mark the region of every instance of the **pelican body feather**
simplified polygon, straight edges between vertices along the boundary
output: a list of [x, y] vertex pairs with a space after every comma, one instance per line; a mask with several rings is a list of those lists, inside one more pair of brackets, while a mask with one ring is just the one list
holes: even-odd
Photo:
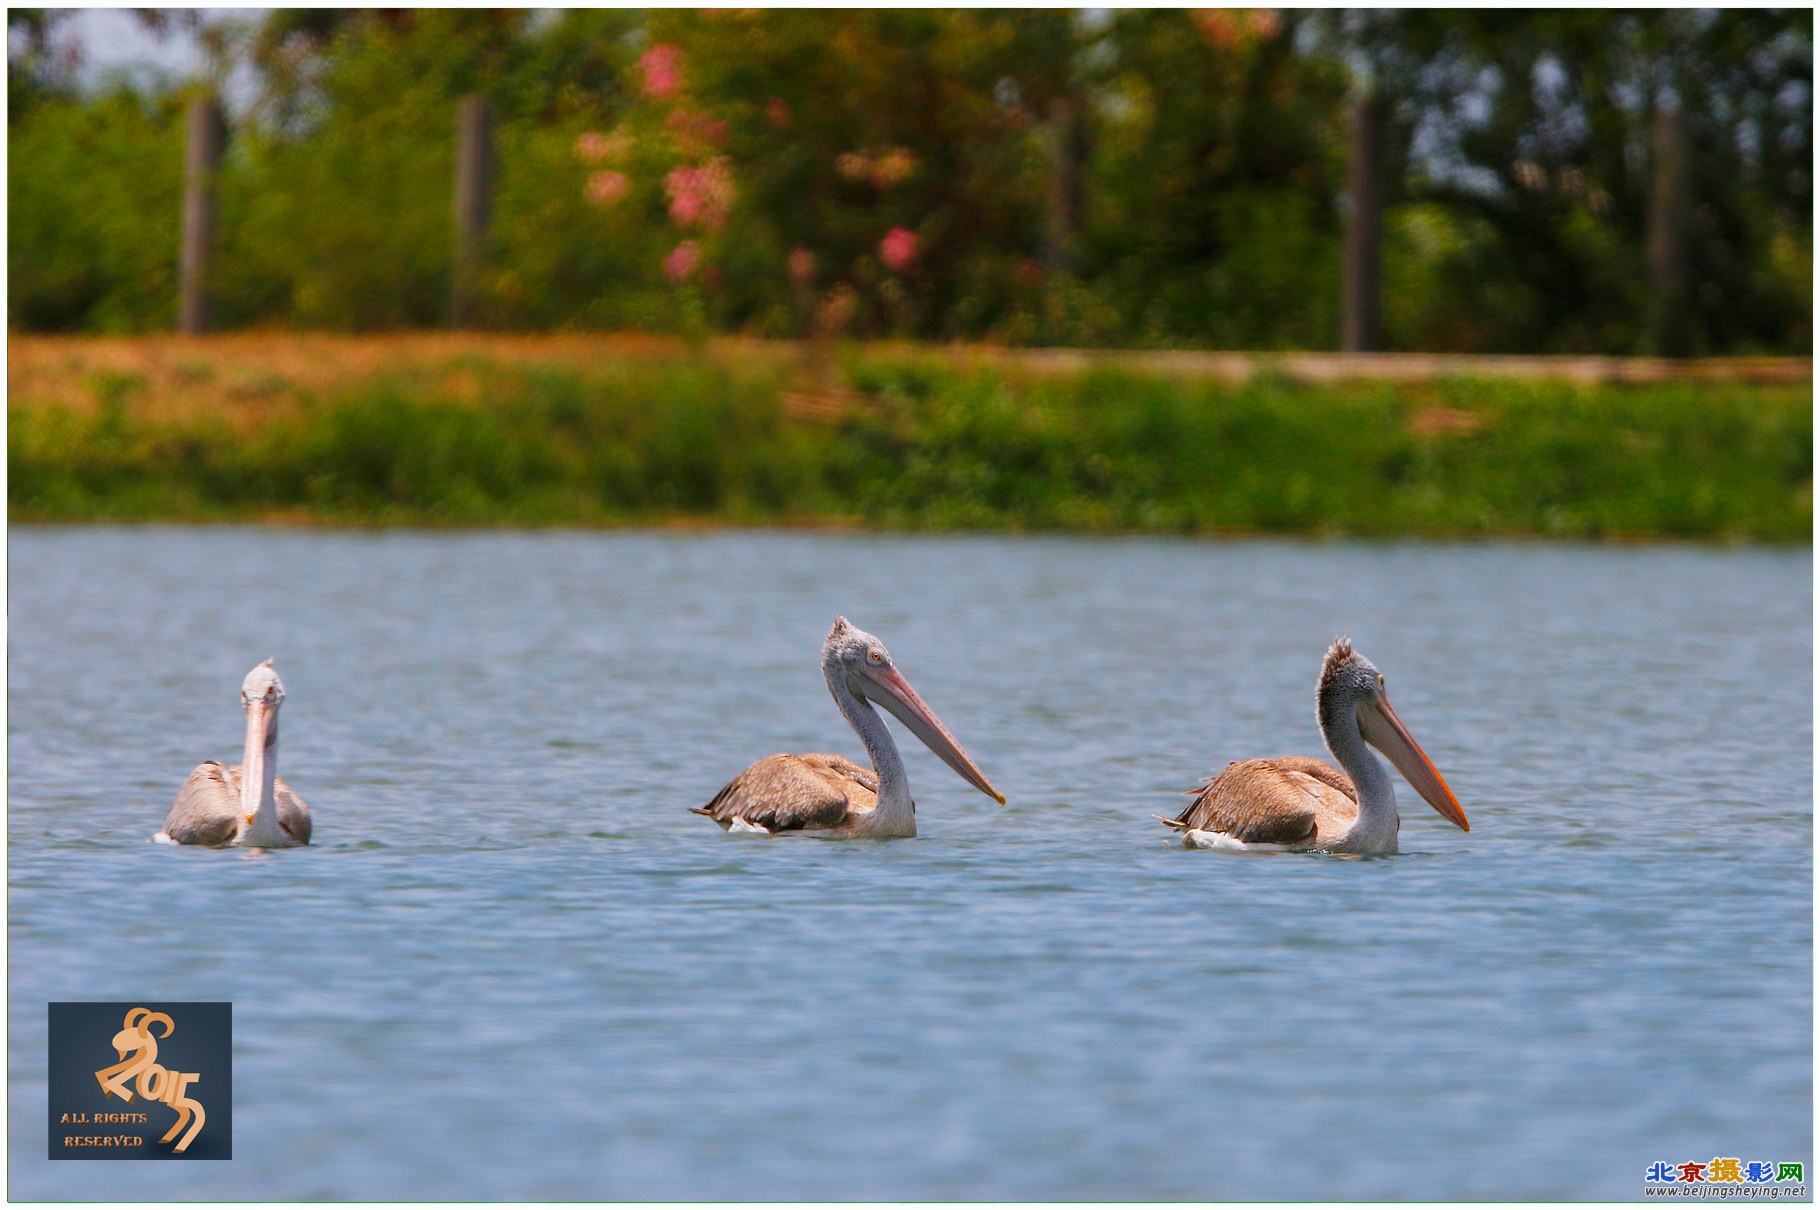
[[[198, 764], [181, 787], [160, 834], [173, 843], [212, 846], [238, 845], [249, 824], [241, 808], [243, 764], [222, 765], [213, 760]], [[308, 845], [311, 833], [311, 820], [308, 808], [282, 778], [274, 778], [275, 802], [280, 827], [295, 845]]]

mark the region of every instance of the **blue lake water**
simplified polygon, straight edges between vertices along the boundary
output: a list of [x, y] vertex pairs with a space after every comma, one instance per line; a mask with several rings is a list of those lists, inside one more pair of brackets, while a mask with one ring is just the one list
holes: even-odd
[[[1796, 549], [652, 533], [323, 533], [241, 528], [12, 528], [9, 553], [9, 1192], [13, 1198], [1214, 1199], [1638, 1198], [1649, 1164], [1727, 1156], [1812, 1163], [1812, 554]], [[1385, 671], [1399, 712], [1453, 786], [1474, 827], [1462, 835], [1401, 784], [1403, 855], [1373, 860], [1185, 851], [1156, 822], [1204, 772], [1241, 757], [1318, 752], [1312, 688], [1326, 644], [1342, 632]], [[65, 1163], [44, 1158], [46, 1003], [137, 998], [234, 1002], [234, 1159], [227, 1163]], [[979, 795], [900, 729], [922, 834], [896, 843], [729, 836], [689, 812], [750, 761], [777, 750], [861, 752], [820, 683], [817, 648], [837, 612], [874, 633], [1010, 803]], [[239, 756], [241, 676], [268, 655], [286, 679], [280, 771], [315, 811], [316, 845], [270, 855], [148, 844], [192, 765]]]

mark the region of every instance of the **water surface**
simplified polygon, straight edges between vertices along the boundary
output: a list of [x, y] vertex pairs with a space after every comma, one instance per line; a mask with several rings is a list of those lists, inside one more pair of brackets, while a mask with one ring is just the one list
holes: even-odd
[[[16, 1198], [1209, 1199], [1638, 1197], [1649, 1163], [1728, 1156], [1811, 1162], [1811, 557], [1807, 550], [778, 535], [317, 533], [218, 528], [42, 529], [11, 530], [9, 1006], [10, 1194]], [[1149, 815], [1180, 810], [1179, 791], [1231, 758], [1317, 752], [1311, 691], [1325, 644], [1344, 631], [1385, 671], [1400, 713], [1451, 782], [1474, 827], [1460, 834], [1403, 787], [1403, 855], [1373, 860], [1186, 852]], [[46, 1002], [132, 999], [231, 1000], [236, 1008], [235, 1159], [227, 1164], [49, 1163], [43, 1122]], [[922, 835], [893, 843], [730, 837], [690, 813], [751, 759], [779, 750], [860, 751], [820, 684], [816, 648], [837, 612], [874, 633], [1010, 802], [1000, 808], [907, 740]], [[281, 771], [316, 811], [316, 846], [263, 856], [147, 844], [196, 761], [238, 757], [240, 678], [270, 654], [286, 679]]]

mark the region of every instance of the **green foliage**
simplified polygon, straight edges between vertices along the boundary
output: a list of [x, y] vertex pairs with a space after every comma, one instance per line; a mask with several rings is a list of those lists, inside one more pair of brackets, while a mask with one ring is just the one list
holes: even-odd
[[1337, 331], [1340, 223], [1334, 200], [1343, 185], [1341, 146], [1345, 81], [1331, 64], [1295, 53], [1293, 28], [1278, 29], [1243, 9], [1185, 14], [1161, 10], [1120, 11], [1108, 35], [1116, 51], [1109, 85], [1124, 102], [1105, 111], [1096, 130], [1084, 254], [1089, 276], [1114, 281], [1126, 318], [1121, 343], [1171, 345], [1197, 333], [1194, 343], [1226, 348], [1332, 347]]
[[475, 388], [456, 399], [421, 375], [386, 374], [319, 399], [285, 390], [258, 425], [240, 436], [202, 415], [180, 419], [136, 410], [144, 380], [128, 375], [94, 379], [95, 408], [81, 412], [14, 399], [9, 409], [10, 504], [16, 520], [217, 519], [299, 514], [335, 524], [621, 524], [684, 518], [743, 524], [835, 522], [906, 528], [1195, 533], [1718, 538], [1805, 542], [1811, 531], [1812, 391], [1702, 385], [1588, 389], [1561, 384], [1456, 380], [1428, 388], [1308, 387], [1265, 376], [1237, 388], [1102, 370], [1064, 377], [959, 370], [926, 358], [854, 357], [841, 374], [859, 401], [835, 424], [791, 419], [776, 371], [746, 365], [626, 366], [589, 373], [464, 361]]
[[[1811, 276], [1775, 253], [1780, 241], [1812, 245], [1812, 13], [1806, 10], [1672, 9], [1625, 12], [1585, 9], [1538, 11], [1497, 10], [1346, 14], [1341, 42], [1370, 59], [1398, 106], [1405, 137], [1419, 125], [1452, 130], [1449, 170], [1407, 173], [1411, 200], [1445, 204], [1458, 231], [1473, 233], [1442, 276], [1461, 282], [1432, 296], [1436, 315], [1455, 314], [1479, 339], [1461, 347], [1487, 351], [1709, 354], [1811, 350]], [[1679, 109], [1686, 127], [1685, 283], [1678, 298], [1649, 293], [1648, 244], [1661, 154], [1655, 120], [1664, 108]], [[1468, 116], [1460, 99], [1471, 92], [1484, 110]], [[1468, 282], [1493, 284], [1489, 297], [1466, 286]]]
[[[212, 77], [251, 68], [258, 99], [237, 121], [224, 167], [214, 293], [223, 324], [370, 330], [441, 326], [450, 314], [455, 104], [475, 92], [495, 105], [499, 172], [478, 313], [489, 326], [997, 340], [1002, 343], [1280, 349], [1335, 345], [1351, 99], [1368, 81], [1394, 99], [1384, 262], [1386, 329], [1393, 348], [1451, 351], [1763, 353], [1812, 349], [1811, 13], [1755, 10], [1461, 12], [1433, 10], [276, 10], [233, 24], [201, 21]], [[60, 10], [10, 9], [10, 293], [14, 326], [30, 330], [153, 331], [172, 321], [182, 155], [181, 93], [79, 92], [62, 43]], [[1688, 269], [1682, 298], [1654, 298], [1647, 286], [1655, 112], [1673, 99], [1689, 117]]]
[[8, 235], [11, 322], [35, 330], [120, 332], [170, 327], [175, 319], [179, 223], [182, 189], [183, 125], [179, 97], [150, 101], [121, 89], [88, 102], [52, 97], [39, 98], [24, 118], [15, 116], [9, 130]]
[[[271, 104], [288, 119], [276, 125], [255, 124], [241, 140], [224, 183], [222, 281], [226, 323], [247, 323], [279, 317], [310, 328], [365, 330], [441, 325], [448, 318], [452, 244], [455, 101], [470, 92], [486, 92], [502, 113], [497, 235], [520, 280], [530, 268], [573, 272], [574, 227], [560, 252], [523, 236], [529, 225], [550, 231], [575, 214], [549, 187], [552, 122], [573, 124], [574, 96], [555, 90], [556, 73], [601, 74], [570, 38], [528, 38], [522, 13], [473, 10], [416, 10], [405, 21], [355, 11], [323, 28], [289, 36], [323, 39], [314, 74], [288, 77]], [[545, 181], [541, 197], [529, 201], [523, 196], [526, 177]], [[529, 305], [523, 320], [550, 323], [555, 317]]]
[[[994, 376], [898, 368], [870, 373], [892, 404], [864, 429], [884, 464], [901, 469], [870, 484], [867, 513], [893, 525], [1134, 531], [1466, 535], [1745, 537], [1803, 541], [1811, 522], [1811, 417], [1807, 393], [1724, 388], [1584, 389], [1560, 385], [1451, 381], [1424, 400], [1388, 387], [1309, 388], [1263, 377], [1237, 390], [1100, 372], [1070, 380], [1018, 383]], [[1460, 418], [1461, 428], [1425, 434], [1420, 416], [1433, 407]]]

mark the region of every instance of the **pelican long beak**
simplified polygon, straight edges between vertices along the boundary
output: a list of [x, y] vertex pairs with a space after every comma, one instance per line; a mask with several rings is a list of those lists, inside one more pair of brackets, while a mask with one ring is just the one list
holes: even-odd
[[1383, 752], [1414, 789], [1443, 817], [1465, 831], [1471, 830], [1462, 808], [1434, 765], [1419, 746], [1387, 699], [1380, 694], [1358, 713], [1361, 732], [1366, 740]]
[[938, 718], [900, 673], [890, 668], [868, 669], [855, 687], [866, 696], [891, 712], [927, 746], [967, 782], [1004, 805], [1005, 797], [994, 788]]
[[247, 705], [247, 727], [241, 774], [241, 810], [249, 825], [257, 812], [264, 781], [267, 731], [270, 711], [270, 704], [262, 698], [256, 698]]

